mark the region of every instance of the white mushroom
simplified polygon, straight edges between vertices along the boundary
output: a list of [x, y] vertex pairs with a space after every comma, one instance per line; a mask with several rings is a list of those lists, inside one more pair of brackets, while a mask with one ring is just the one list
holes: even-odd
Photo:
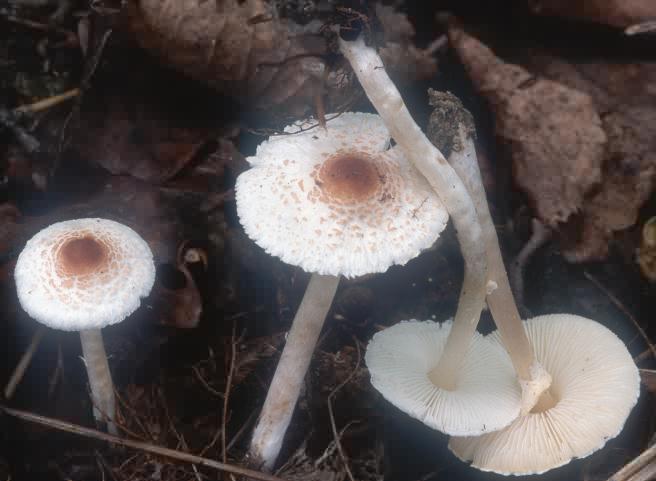
[[[611, 331], [595, 321], [578, 316], [566, 314], [538, 316], [523, 323], [538, 360], [553, 377], [550, 404], [538, 403], [529, 414], [520, 417], [504, 430], [476, 437], [453, 437], [448, 446], [460, 460], [472, 461], [472, 466], [480, 470], [514, 475], [537, 474], [567, 464], [571, 459], [585, 457], [602, 448], [608, 440], [618, 435], [639, 396], [640, 379], [638, 370], [624, 343]], [[501, 336], [497, 331], [487, 337], [501, 344]]]
[[155, 279], [155, 268], [151, 252], [147, 244], [136, 232], [124, 225], [110, 220], [95, 218], [86, 218], [55, 223], [40, 231], [27, 242], [17, 261], [14, 274], [19, 302], [24, 310], [34, 319], [51, 328], [67, 331], [80, 331], [82, 347], [94, 404], [94, 416], [100, 421], [106, 420], [109, 431], [116, 435], [114, 390], [100, 330], [105, 327], [122, 321], [139, 307], [142, 298], [148, 295]]
[[266, 469], [273, 468], [299, 395], [314, 348], [338, 285], [340, 275], [351, 277], [386, 271], [393, 264], [404, 264], [432, 245], [446, 225], [448, 215], [430, 186], [405, 158], [400, 149], [390, 147], [390, 136], [381, 119], [376, 115], [360, 113], [345, 113], [328, 121], [325, 130], [314, 120], [300, 122], [285, 129], [286, 135], [273, 136], [258, 147], [255, 156], [247, 158], [252, 168], [238, 176], [235, 189], [238, 215], [247, 235], [269, 253], [292, 265], [296, 265], [313, 274], [300, 307], [296, 314], [251, 442], [249, 454], [251, 464]]
[[517, 418], [520, 408], [520, 393], [512, 366], [502, 346], [475, 333], [460, 371], [456, 390], [445, 390], [438, 387], [430, 380], [429, 374], [442, 354], [452, 325], [451, 321], [440, 324], [430, 321], [423, 322], [413, 320], [401, 322], [374, 335], [367, 348], [365, 360], [370, 373], [373, 386], [390, 402], [400, 409], [433, 429], [459, 436], [478, 435], [504, 428]]

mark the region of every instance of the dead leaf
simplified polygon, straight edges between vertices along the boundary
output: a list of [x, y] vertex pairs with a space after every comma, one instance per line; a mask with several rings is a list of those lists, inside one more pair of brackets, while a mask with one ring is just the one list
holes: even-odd
[[424, 80], [432, 78], [437, 73], [437, 63], [434, 56], [436, 44], [430, 45], [424, 49], [417, 48], [414, 44], [415, 29], [408, 19], [406, 14], [398, 11], [395, 6], [376, 3], [375, 8], [376, 15], [381, 24], [384, 38], [384, 45], [379, 49], [379, 53], [386, 67], [392, 75], [406, 81], [411, 80]]
[[656, 179], [656, 104], [652, 101], [656, 85], [656, 62], [637, 63], [614, 61], [597, 61], [573, 62], [533, 52], [530, 57], [532, 68], [555, 80], [590, 94], [598, 110], [603, 112], [602, 125], [608, 139], [603, 165], [601, 185], [588, 193], [580, 216], [572, 221], [567, 230], [561, 233], [561, 240], [564, 246], [563, 254], [570, 262], [579, 262], [604, 259], [608, 253], [608, 245], [615, 232], [631, 227], [637, 222], [639, 210], [653, 192]]
[[656, 18], [656, 3], [652, 0], [529, 0], [528, 4], [533, 12], [543, 15], [552, 15], [604, 24], [622, 28]]
[[126, 174], [153, 183], [162, 183], [174, 177], [188, 164], [208, 141], [212, 133], [211, 126], [202, 124], [181, 112], [192, 107], [182, 105], [180, 100], [171, 95], [164, 95], [148, 86], [148, 80], [133, 79], [130, 84], [93, 88], [84, 100], [78, 126], [73, 137], [71, 148], [77, 151], [81, 158], [94, 162], [114, 174]]
[[565, 221], [582, 208], [585, 196], [601, 179], [601, 168], [607, 138], [601, 127], [601, 121], [591, 98], [588, 94], [533, 74], [520, 66], [507, 63], [495, 56], [490, 49], [458, 27], [450, 26], [449, 37], [476, 87], [492, 106], [496, 119], [496, 134], [508, 147], [513, 160], [513, 172], [515, 181], [528, 196], [540, 219], [551, 227]]
[[[285, 105], [306, 107], [312, 105], [321, 85], [326, 67], [322, 57], [326, 52], [325, 40], [317, 33], [320, 26], [316, 21], [302, 26], [274, 14], [273, 5], [260, 0], [218, 0], [214, 1], [182, 0], [171, 2], [156, 0], [129, 0], [125, 9], [127, 26], [139, 45], [168, 65], [216, 89], [262, 109]], [[253, 21], [253, 19], [267, 19], [267, 21]]]

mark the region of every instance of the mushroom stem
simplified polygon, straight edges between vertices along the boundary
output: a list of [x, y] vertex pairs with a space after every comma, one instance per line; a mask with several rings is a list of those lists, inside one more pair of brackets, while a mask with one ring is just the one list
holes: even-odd
[[454, 148], [448, 160], [465, 184], [476, 206], [487, 252], [489, 280], [497, 286], [487, 297], [487, 301], [505, 347], [508, 352], [518, 376], [522, 390], [522, 414], [528, 413], [535, 407], [554, 406], [555, 402], [548, 389], [551, 384], [551, 377], [537, 360], [532, 346], [527, 336], [512, 293], [503, 260], [495, 227], [490, 212], [477, 160], [474, 142], [468, 129], [460, 122], [459, 127], [459, 142], [454, 143], [459, 149]]
[[392, 136], [402, 150], [435, 190], [453, 219], [465, 264], [464, 278], [456, 314], [444, 351], [437, 365], [429, 375], [431, 381], [439, 387], [451, 390], [455, 387], [459, 369], [467, 352], [485, 301], [487, 274], [486, 256], [482, 235], [474, 205], [463, 183], [441, 153], [429, 140], [412, 118], [398, 90], [387, 74], [382, 61], [374, 49], [366, 46], [361, 36], [358, 40], [351, 42], [340, 40], [340, 49], [351, 65], [368, 97], [384, 121]]
[[286, 343], [279, 361], [253, 435], [248, 454], [250, 464], [260, 469], [270, 471], [273, 467], [280, 451], [285, 433], [291, 420], [316, 343], [338, 287], [339, 277], [330, 275], [322, 275], [314, 273], [310, 280], [287, 337]]
[[87, 370], [94, 408], [93, 409], [95, 419], [101, 422], [106, 422], [107, 430], [110, 434], [118, 435], [118, 431], [115, 423], [115, 398], [113, 384], [101, 333], [101, 329], [80, 330], [80, 336], [84, 360]]

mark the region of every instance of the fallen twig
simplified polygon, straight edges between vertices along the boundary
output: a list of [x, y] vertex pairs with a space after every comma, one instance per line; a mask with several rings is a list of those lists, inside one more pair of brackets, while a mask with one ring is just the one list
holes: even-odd
[[75, 46], [79, 45], [78, 38], [76, 34], [72, 31], [57, 27], [50, 24], [42, 23], [27, 19], [21, 18], [14, 16], [5, 16], [4, 18], [9, 22], [29, 28], [41, 31], [48, 33], [53, 32], [64, 36], [66, 40], [67, 45]]
[[20, 359], [6, 386], [4, 390], [4, 395], [5, 399], [10, 399], [13, 395], [18, 385], [22, 379], [46, 331], [45, 327], [40, 326], [33, 335], [30, 343], [27, 349]]
[[649, 477], [649, 472], [653, 473], [656, 468], [656, 444], [654, 444], [622, 468], [607, 480], [610, 481], [639, 481], [637, 480], [647, 481], [654, 478]]
[[229, 400], [231, 391], [236, 360], [236, 341], [235, 337], [236, 327], [236, 322], [234, 320], [233, 324], [231, 340], [231, 349], [229, 369], [226, 384], [223, 401], [222, 420], [221, 435], [222, 457], [223, 462], [227, 463], [226, 433], [226, 427], [228, 415]]
[[11, 416], [25, 421], [43, 425], [55, 429], [135, 449], [176, 460], [199, 465], [221, 471], [249, 477], [256, 480], [265, 481], [286, 481], [282, 478], [254, 470], [224, 463], [183, 452], [138, 441], [118, 437], [93, 429], [88, 428], [56, 419], [0, 405], [0, 410]]
[[344, 465], [345, 470], [350, 480], [355, 481], [349, 465], [348, 460], [343, 450], [340, 439], [340, 435], [337, 429], [333, 411], [332, 400], [336, 393], [352, 380], [359, 368], [361, 360], [361, 356], [360, 347], [357, 339], [354, 339], [357, 352], [357, 359], [355, 367], [349, 375], [338, 385], [331, 391], [327, 397], [327, 401], [330, 421], [336, 447], [340, 458]]
[[17, 114], [33, 114], [53, 107], [65, 101], [73, 98], [79, 95], [81, 89], [75, 88], [51, 97], [49, 97], [30, 104], [19, 106], [12, 111]]
[[522, 316], [529, 317], [531, 314], [525, 304], [524, 291], [524, 277], [526, 265], [537, 250], [543, 246], [551, 237], [551, 230], [536, 218], [532, 219], [532, 232], [530, 238], [522, 248], [514, 260], [511, 262], [508, 274], [514, 289], [514, 294], [518, 307], [521, 311]]

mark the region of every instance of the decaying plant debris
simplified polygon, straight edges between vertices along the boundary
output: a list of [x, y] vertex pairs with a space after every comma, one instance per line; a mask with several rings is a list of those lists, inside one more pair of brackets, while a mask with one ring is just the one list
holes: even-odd
[[[555, 473], [559, 479], [607, 479], [648, 447], [653, 434], [653, 327], [646, 322], [653, 314], [654, 247], [649, 232], [656, 168], [655, 57], [637, 58], [613, 43], [613, 58], [604, 56], [604, 47], [572, 55], [521, 39], [504, 22], [512, 15], [529, 26], [547, 17], [553, 26], [563, 18], [597, 41], [598, 28], [587, 29], [590, 22], [618, 28], [613, 42], [623, 42], [621, 29], [655, 17], [653, 2], [518, 1], [522, 11], [480, 0], [448, 1], [440, 3], [278, 0], [140, 0], [95, 2], [0, 0], [0, 337], [6, 340], [0, 378], [3, 387], [32, 340], [41, 340], [12, 398], [0, 404], [94, 428], [77, 342], [65, 333], [41, 335], [18, 307], [12, 275], [17, 252], [40, 227], [64, 218], [99, 216], [116, 219], [140, 232], [153, 250], [158, 268], [155, 290], [132, 319], [107, 332], [107, 349], [120, 400], [120, 421], [125, 438], [183, 454], [182, 459], [110, 445], [0, 415], [0, 479], [85, 479], [188, 481], [237, 478], [183, 458], [186, 453], [242, 467], [250, 436], [309, 275], [269, 257], [246, 237], [237, 220], [233, 190], [235, 180], [261, 140], [297, 118], [344, 110], [371, 111], [371, 106], [335, 47], [334, 26], [352, 37], [361, 32], [378, 50], [419, 125], [426, 129], [429, 88], [452, 91], [473, 111], [489, 200], [508, 261], [529, 239], [521, 216], [538, 217], [558, 238], [523, 260], [525, 303], [537, 314], [550, 309], [603, 311], [608, 325], [626, 341], [641, 370], [645, 391], [624, 432], [608, 449]], [[454, 462], [443, 437], [410, 422], [372, 389], [362, 355], [375, 332], [402, 319], [445, 319], [454, 313], [463, 269], [454, 234], [448, 228], [439, 245], [405, 266], [391, 268], [385, 275], [343, 281], [321, 337], [274, 476], [291, 481], [394, 481], [487, 480], [489, 476]], [[438, 9], [459, 16], [449, 30], [433, 21]], [[481, 331], [491, 329], [489, 313], [482, 314]], [[497, 12], [482, 21], [479, 9]]]

